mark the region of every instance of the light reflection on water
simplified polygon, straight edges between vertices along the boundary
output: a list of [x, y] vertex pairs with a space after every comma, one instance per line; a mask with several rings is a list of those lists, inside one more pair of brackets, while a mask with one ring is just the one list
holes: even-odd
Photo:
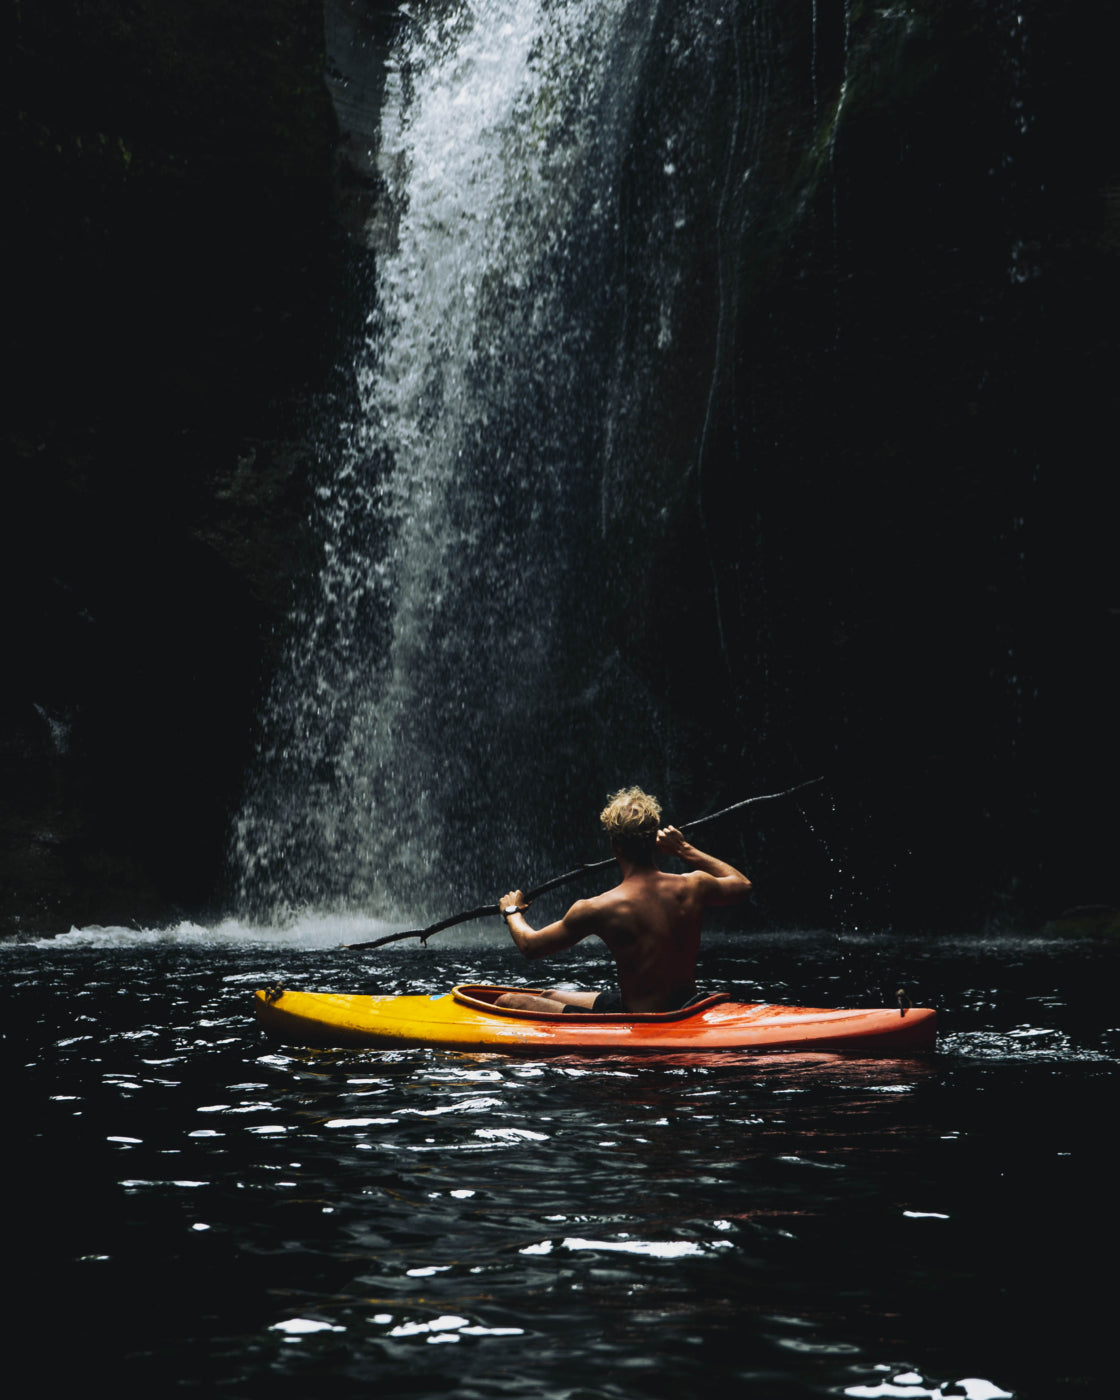
[[[222, 940], [4, 945], [0, 964], [14, 993], [8, 1036], [26, 1070], [13, 1086], [12, 1122], [29, 1126], [14, 1198], [38, 1225], [29, 1297], [81, 1297], [81, 1316], [36, 1308], [28, 1324], [44, 1345], [106, 1355], [122, 1379], [250, 1396], [267, 1389], [303, 1395], [311, 1381], [345, 1394], [700, 1394], [722, 1380], [781, 1394], [1027, 1395], [1097, 1375], [1109, 1348], [1083, 1255], [1116, 1225], [1105, 1140], [1119, 1044], [1109, 992], [1115, 948], [1013, 944], [1014, 972], [991, 951], [871, 938], [848, 948], [824, 936], [725, 940], [707, 952], [704, 976], [756, 997], [767, 974], [806, 1004], [864, 1003], [917, 955], [947, 1030], [939, 1054], [906, 1061], [788, 1053], [526, 1061], [433, 1052], [311, 1052], [268, 1045], [252, 1023], [251, 988], [279, 977], [305, 987], [438, 991], [457, 979], [514, 980], [518, 970], [503, 947], [400, 955], [358, 964], [340, 951]], [[600, 980], [599, 965], [574, 956], [559, 969], [573, 980]]]

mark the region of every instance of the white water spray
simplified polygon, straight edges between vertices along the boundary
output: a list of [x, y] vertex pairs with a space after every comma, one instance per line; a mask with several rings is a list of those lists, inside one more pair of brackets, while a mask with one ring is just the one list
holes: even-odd
[[267, 706], [256, 772], [234, 833], [241, 915], [256, 919], [331, 910], [420, 923], [587, 860], [599, 847], [596, 813], [608, 789], [637, 780], [670, 797], [678, 735], [625, 658], [634, 655], [659, 684], [662, 635], [653, 575], [675, 544], [673, 517], [697, 522], [711, 586], [698, 607], [674, 619], [690, 630], [679, 644], [722, 648], [725, 686], [735, 685], [709, 520], [725, 503], [704, 498], [704, 470], [731, 394], [740, 283], [761, 201], [779, 223], [806, 204], [795, 186], [756, 196], [756, 162], [772, 122], [772, 7], [703, 0], [653, 7], [631, 0], [444, 0], [407, 19], [389, 60], [378, 157], [387, 192], [369, 230], [379, 252], [376, 294], [355, 366], [358, 405], [319, 492], [320, 573], [293, 618], [293, 640]]
[[523, 869], [554, 803], [579, 792], [612, 666], [594, 637], [599, 624], [588, 503], [596, 504], [605, 377], [596, 370], [610, 305], [607, 269], [616, 221], [618, 166], [628, 126], [626, 111], [650, 22], [642, 6], [576, 0], [563, 4], [481, 0], [428, 8], [403, 29], [392, 56], [382, 120], [381, 164], [389, 196], [378, 222], [394, 240], [379, 264], [377, 299], [357, 369], [362, 414], [346, 427], [338, 471], [321, 492], [322, 571], [294, 626], [296, 637], [266, 716], [257, 783], [237, 823], [236, 856], [246, 905], [359, 907], [386, 914], [425, 909], [435, 881], [440, 899], [475, 888], [480, 868]]

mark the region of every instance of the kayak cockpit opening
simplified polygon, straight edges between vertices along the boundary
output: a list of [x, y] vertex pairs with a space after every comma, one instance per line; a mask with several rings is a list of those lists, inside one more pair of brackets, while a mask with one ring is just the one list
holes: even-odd
[[548, 1010], [536, 1011], [523, 1008], [513, 1008], [495, 1005], [497, 999], [505, 993], [514, 991], [532, 995], [543, 995], [543, 990], [536, 988], [478, 985], [469, 984], [453, 987], [453, 996], [456, 1002], [488, 1014], [522, 1020], [546, 1021], [585, 1025], [589, 1023], [663, 1023], [681, 1021], [697, 1016], [730, 999], [729, 994], [724, 992], [712, 993], [675, 1011], [634, 1013], [620, 1012], [573, 1011], [570, 1007], [567, 1014]]

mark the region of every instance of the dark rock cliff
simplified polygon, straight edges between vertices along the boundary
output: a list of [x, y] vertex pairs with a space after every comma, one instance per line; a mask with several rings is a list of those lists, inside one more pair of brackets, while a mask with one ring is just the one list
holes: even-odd
[[85, 0], [51, 7], [9, 6], [11, 126], [7, 169], [14, 242], [10, 257], [7, 459], [2, 486], [5, 681], [1, 695], [0, 916], [4, 930], [65, 928], [72, 922], [164, 919], [220, 904], [227, 832], [291, 579], [303, 561], [301, 535], [320, 404], [340, 387], [330, 376], [352, 302], [345, 290], [355, 269], [334, 198], [339, 130], [324, 78], [323, 8], [312, 0], [225, 5], [142, 0], [128, 7]]
[[[768, 64], [757, 61], [758, 28], [727, 41], [703, 98], [729, 114], [692, 177], [708, 207], [707, 234], [690, 248], [695, 336], [693, 391], [682, 392], [680, 361], [649, 385], [647, 570], [633, 574], [634, 519], [618, 521], [620, 632], [657, 692], [671, 697], [697, 757], [716, 735], [714, 772], [694, 759], [690, 778], [699, 796], [780, 785], [788, 775], [827, 773], [839, 808], [819, 813], [844, 876], [828, 887], [807, 848], [808, 867], [776, 852], [767, 897], [811, 913], [950, 928], [987, 920], [1035, 923], [1069, 904], [1118, 897], [1109, 852], [1115, 841], [1116, 728], [1111, 717], [1118, 620], [1112, 523], [1103, 508], [1115, 390], [1120, 223], [1108, 61], [1116, 31], [1115, 5], [1073, 24], [1049, 5], [954, 4], [821, 8], [814, 69], [805, 17], [770, 22]], [[651, 73], [626, 198], [637, 209], [659, 177], [660, 138], [688, 93], [670, 91]], [[654, 267], [669, 233], [652, 225], [632, 264]], [[735, 106], [744, 70], [769, 92], [765, 107]], [[720, 319], [725, 350], [718, 364], [713, 349]]]

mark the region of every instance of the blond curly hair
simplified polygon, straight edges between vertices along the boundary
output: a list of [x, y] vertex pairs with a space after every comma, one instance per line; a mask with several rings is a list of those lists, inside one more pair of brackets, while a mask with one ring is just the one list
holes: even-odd
[[661, 822], [661, 807], [659, 801], [636, 785], [620, 790], [609, 796], [607, 805], [600, 814], [601, 825], [614, 845], [629, 857], [653, 859], [657, 832]]

